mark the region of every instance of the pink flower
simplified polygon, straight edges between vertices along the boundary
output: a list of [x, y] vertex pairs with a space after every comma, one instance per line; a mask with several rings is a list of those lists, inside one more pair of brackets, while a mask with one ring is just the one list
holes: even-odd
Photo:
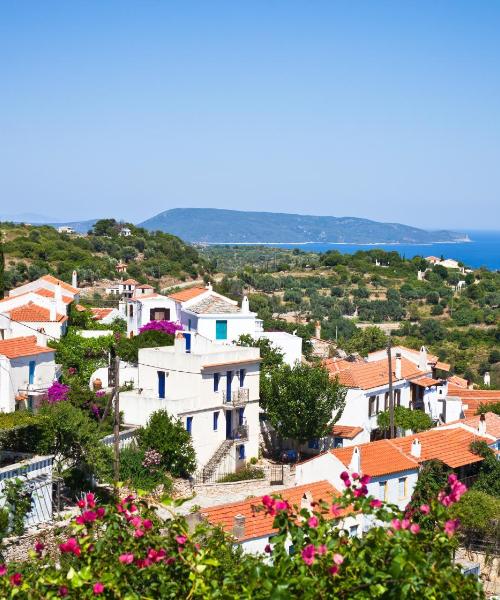
[[287, 502], [282, 500], [278, 500], [275, 504], [275, 509], [277, 512], [280, 511], [287, 511], [289, 507], [288, 503]]
[[367, 487], [365, 485], [361, 485], [361, 486], [355, 489], [354, 491], [354, 495], [356, 498], [361, 497], [363, 497], [367, 495], [368, 491]]
[[390, 529], [387, 530], [387, 535], [390, 537], [394, 535], [394, 532]]
[[119, 556], [119, 561], [123, 564], [131, 564], [134, 560], [134, 554], [132, 553], [124, 553]]
[[336, 575], [338, 573], [339, 569], [340, 568], [336, 565], [334, 565], [328, 569], [329, 573], [333, 575]]
[[184, 545], [186, 543], [187, 539], [187, 537], [183, 535], [179, 535], [175, 537], [176, 542], [180, 545]]
[[99, 507], [97, 510], [97, 517], [99, 518], [103, 518], [106, 512], [104, 507]]
[[337, 553], [336, 552], [333, 556], [333, 560], [336, 565], [340, 565], [344, 562], [344, 558], [341, 554]]
[[452, 473], [454, 474], [450, 474], [448, 478], [448, 482], [451, 486], [452, 485], [459, 480], [456, 475], [456, 474]]
[[304, 562], [309, 566], [313, 565], [315, 553], [315, 548], [313, 544], [309, 544], [301, 551], [301, 556]]
[[64, 543], [60, 544], [59, 548], [61, 552], [66, 553], [72, 553], [76, 555], [76, 556], [80, 556], [81, 550], [75, 537], [71, 537]]
[[271, 545], [269, 544], [268, 543], [265, 547], [264, 552], [265, 550], [265, 552], [270, 554], [272, 551]]
[[355, 480], [359, 479], [360, 475], [356, 472], [354, 473], [352, 473], [352, 479]]
[[424, 504], [420, 506], [420, 511], [424, 514], [429, 514], [430, 510], [430, 509], [429, 505], [425, 504]]
[[335, 503], [331, 505], [330, 509], [330, 513], [334, 516], [336, 517], [341, 515], [341, 507], [339, 504], [335, 504]]
[[148, 530], [152, 528], [152, 521], [148, 519], [144, 519], [142, 525], [144, 528], [144, 529]]
[[4, 576], [7, 572], [7, 568], [6, 568], [5, 564], [1, 564], [3, 565], [0, 565], [0, 576]]
[[367, 475], [363, 475], [360, 479], [360, 483], [363, 485], [367, 485], [371, 480], [371, 476]]
[[309, 527], [314, 528], [315, 528], [318, 526], [319, 522], [316, 516], [313, 516], [308, 519], [308, 523]]
[[95, 494], [94, 494], [90, 492], [86, 494], [86, 498], [87, 506], [90, 508], [94, 508], [95, 506]]
[[274, 505], [274, 499], [268, 495], [264, 495], [262, 498], [262, 503], [265, 507], [269, 507]]
[[410, 520], [405, 518], [401, 522], [401, 528], [404, 530], [409, 528], [410, 526]]
[[104, 585], [100, 582], [96, 582], [93, 587], [93, 591], [95, 595], [99, 595], [99, 594], [103, 593], [104, 589]]
[[89, 523], [95, 521], [97, 518], [97, 513], [93, 511], [85, 511], [82, 515], [84, 522]]
[[85, 508], [86, 504], [85, 500], [81, 499], [80, 499], [77, 504], [79, 508]]
[[453, 519], [455, 520], [450, 520], [446, 521], [444, 528], [445, 533], [450, 537], [453, 535], [459, 524], [459, 519]]
[[392, 519], [391, 524], [393, 528], [393, 529], [398, 530], [402, 529], [401, 528], [401, 523], [399, 519]]
[[10, 578], [10, 582], [12, 586], [20, 586], [22, 582], [22, 576], [20, 573], [16, 572]]
[[415, 535], [419, 533], [420, 531], [420, 527], [418, 524], [414, 523], [410, 526], [410, 532]]
[[140, 527], [142, 524], [142, 518], [138, 516], [136, 516], [130, 520], [131, 525], [136, 528]]
[[345, 481], [349, 479], [349, 475], [347, 471], [343, 471], [342, 473], [341, 471], [340, 478]]
[[351, 482], [348, 478], [347, 480], [344, 480], [344, 484], [346, 488], [347, 486], [347, 488], [351, 486]]
[[140, 529], [136, 529], [134, 533], [134, 537], [138, 538], [143, 537], [145, 533], [144, 530]]
[[41, 554], [41, 553], [45, 547], [45, 546], [42, 542], [38, 541], [37, 540], [34, 547], [37, 554]]
[[382, 504], [381, 500], [377, 499], [374, 499], [370, 501], [370, 506], [373, 508], [378, 508], [382, 506]]
[[67, 587], [65, 586], [60, 586], [58, 592], [58, 596], [60, 597], [64, 597], [68, 595], [69, 591]]
[[325, 555], [327, 553], [327, 549], [326, 545], [322, 544], [323, 545], [318, 546], [317, 550], [317, 554], [321, 555]]

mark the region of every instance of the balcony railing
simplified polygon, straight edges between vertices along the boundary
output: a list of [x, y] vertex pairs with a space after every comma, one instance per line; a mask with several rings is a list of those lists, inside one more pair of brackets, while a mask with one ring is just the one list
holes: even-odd
[[231, 436], [233, 440], [237, 440], [244, 441], [248, 440], [248, 425], [246, 424], [242, 424], [235, 428], [232, 432], [232, 436]]
[[222, 391], [222, 400], [224, 404], [230, 404], [233, 406], [242, 406], [246, 404], [249, 400], [249, 388], [241, 388], [232, 391], [230, 399], [228, 399], [228, 395], [226, 391]]

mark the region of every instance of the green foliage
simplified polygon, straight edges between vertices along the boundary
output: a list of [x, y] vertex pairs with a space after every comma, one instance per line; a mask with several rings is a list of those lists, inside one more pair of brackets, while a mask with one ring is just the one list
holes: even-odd
[[491, 412], [495, 414], [500, 416], [500, 402], [496, 402], [494, 403], [484, 403], [480, 404], [476, 413], [477, 414], [484, 414], [488, 412]]
[[349, 352], [355, 352], [365, 356], [369, 353], [384, 348], [387, 344], [387, 338], [383, 331], [378, 327], [374, 326], [372, 326], [358, 330], [345, 345], [345, 349]]
[[144, 451], [152, 449], [161, 454], [161, 464], [163, 468], [174, 476], [185, 477], [194, 472], [196, 465], [195, 453], [190, 435], [186, 430], [181, 421], [173, 419], [166, 410], [160, 410], [152, 414], [146, 426], [138, 431], [137, 440], [140, 448]]
[[[418, 410], [414, 410], [401, 406], [396, 406], [394, 409], [394, 420], [395, 426], [404, 430], [410, 430], [415, 433], [430, 429], [433, 425], [432, 420], [425, 412]], [[383, 411], [377, 417], [378, 426], [382, 429], [387, 430], [390, 428], [390, 415], [389, 411]]]
[[25, 531], [25, 520], [32, 508], [33, 502], [33, 494], [28, 489], [26, 485], [26, 477], [23, 478], [9, 479], [5, 480], [4, 486], [2, 494], [5, 499], [5, 506], [9, 515], [9, 529], [12, 534], [19, 536]]
[[261, 374], [280, 366], [283, 364], [283, 354], [280, 350], [275, 348], [267, 338], [254, 339], [250, 334], [239, 336], [237, 344], [244, 347], [256, 347], [260, 349], [261, 365], [260, 363]]
[[475, 490], [483, 491], [500, 499], [500, 462], [495, 453], [485, 442], [479, 441], [471, 442], [470, 450], [483, 458], [479, 466], [479, 473], [474, 485]]
[[145, 456], [144, 450], [133, 448], [135, 447], [125, 447], [120, 452], [120, 479], [128, 484], [132, 489], [150, 491], [152, 491], [160, 485], [163, 487], [163, 493], [166, 494], [170, 493], [172, 488], [172, 480], [166, 474], [162, 467], [155, 468], [151, 466], [145, 467], [143, 463]]
[[270, 371], [268, 377], [263, 378], [261, 386], [261, 405], [271, 424], [282, 438], [289, 438], [302, 442], [310, 439], [324, 436], [340, 414], [344, 406], [346, 390], [335, 380], [331, 380], [328, 371], [320, 366], [310, 366], [303, 363], [290, 368], [287, 364]]
[[417, 508], [424, 504], [429, 504], [433, 498], [437, 497], [438, 492], [446, 487], [448, 479], [451, 469], [445, 465], [442, 461], [436, 460], [425, 461], [422, 467], [411, 499], [411, 506]]
[[254, 467], [247, 467], [235, 473], [230, 473], [219, 479], [219, 483], [237, 482], [240, 481], [251, 480], [264, 479], [265, 475], [264, 470], [260, 468]]
[[2, 542], [3, 538], [7, 536], [8, 531], [9, 527], [9, 511], [5, 506], [0, 509], [0, 543]]
[[466, 547], [475, 541], [485, 542], [489, 538], [495, 543], [500, 537], [500, 499], [473, 487], [461, 497], [459, 502], [454, 505], [451, 509], [451, 513], [454, 518], [459, 518], [461, 525], [461, 536], [463, 539]]
[[116, 351], [122, 360], [132, 363], [137, 363], [139, 349], [156, 347], [169, 346], [173, 345], [174, 341], [174, 336], [161, 331], [150, 330], [133, 337], [129, 338], [125, 336], [117, 336], [118, 340], [116, 344]]

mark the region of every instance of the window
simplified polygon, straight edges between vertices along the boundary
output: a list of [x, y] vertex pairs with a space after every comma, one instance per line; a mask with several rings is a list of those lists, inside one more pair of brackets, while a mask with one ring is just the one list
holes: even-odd
[[134, 311], [133, 306], [131, 303], [129, 306], [129, 317], [131, 317], [131, 319], [134, 315]]
[[399, 499], [401, 499], [406, 498], [407, 494], [407, 479], [408, 478], [404, 477], [398, 479], [398, 493]]
[[313, 449], [319, 449], [319, 440], [318, 438], [314, 438], [309, 440], [308, 441], [308, 448]]
[[218, 423], [219, 415], [219, 411], [217, 411], [213, 413], [213, 430], [216, 431], [218, 430]]
[[188, 329], [190, 332], [191, 328], [191, 323], [192, 323], [191, 319], [188, 319]]
[[240, 389], [244, 387], [245, 377], [245, 369], [240, 369], [239, 374]]
[[378, 396], [370, 396], [369, 399], [369, 416], [371, 417], [376, 415], [378, 411]]
[[159, 371], [157, 372], [158, 382], [158, 397], [163, 399], [165, 398], [166, 386], [166, 381], [165, 372], [163, 371]]
[[160, 308], [153, 308], [151, 309], [150, 310], [150, 321], [155, 321], [170, 320], [170, 309]]
[[390, 393], [388, 392], [386, 392], [384, 398], [384, 409], [385, 411], [389, 410], [390, 406]]
[[214, 392], [218, 392], [219, 390], [220, 374], [218, 373], [214, 373], [213, 379], [214, 385]]
[[35, 374], [35, 370], [36, 362], [34, 361], [30, 361], [29, 364], [29, 384], [34, 384]]
[[242, 444], [237, 447], [238, 449], [238, 459], [240, 460], [244, 460], [245, 458], [245, 446], [246, 445]]
[[339, 437], [335, 437], [334, 440], [334, 448], [339, 448], [343, 447], [343, 438]]
[[354, 525], [349, 528], [349, 536], [352, 537], [356, 537], [358, 534], [358, 525]]
[[396, 406], [400, 406], [401, 400], [401, 391], [400, 389], [396, 389], [394, 392], [394, 405]]
[[378, 495], [378, 499], [381, 500], [386, 500], [387, 488], [387, 481], [381, 481], [379, 482]]
[[194, 417], [190, 416], [186, 418], [186, 429], [189, 434], [192, 434], [192, 428], [193, 418]]
[[217, 320], [216, 323], [216, 340], [226, 340], [227, 338], [227, 320]]
[[244, 407], [238, 409], [238, 422], [240, 426], [244, 424]]

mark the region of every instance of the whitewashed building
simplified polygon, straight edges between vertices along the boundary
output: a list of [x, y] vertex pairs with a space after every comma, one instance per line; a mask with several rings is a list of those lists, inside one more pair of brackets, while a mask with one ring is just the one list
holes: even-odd
[[190, 348], [186, 347], [186, 338], [178, 331], [174, 346], [140, 349], [137, 380], [135, 390], [120, 393], [120, 408], [123, 412], [125, 424], [145, 425], [152, 414], [161, 409], [167, 410], [170, 415], [181, 420], [191, 434], [197, 458], [198, 469], [203, 469], [206, 477], [212, 477], [215, 472], [232, 472], [244, 466], [249, 458], [258, 457], [259, 437], [259, 388], [260, 360], [258, 348], [246, 348], [235, 346], [221, 346], [193, 333], [190, 338]]
[[0, 341], [0, 412], [12, 412], [17, 409], [26, 408], [33, 409], [37, 407], [37, 401], [46, 394], [47, 390], [58, 377], [58, 368], [54, 359], [55, 351], [50, 348], [37, 344], [36, 336], [20, 337]]
[[80, 297], [78, 288], [71, 285], [51, 275], [45, 275], [31, 282], [22, 285], [9, 291], [9, 297], [18, 296], [30, 292], [43, 293], [44, 290], [54, 296], [57, 292], [59, 287], [61, 291], [61, 296], [68, 298], [69, 297], [71, 301], [78, 302]]

